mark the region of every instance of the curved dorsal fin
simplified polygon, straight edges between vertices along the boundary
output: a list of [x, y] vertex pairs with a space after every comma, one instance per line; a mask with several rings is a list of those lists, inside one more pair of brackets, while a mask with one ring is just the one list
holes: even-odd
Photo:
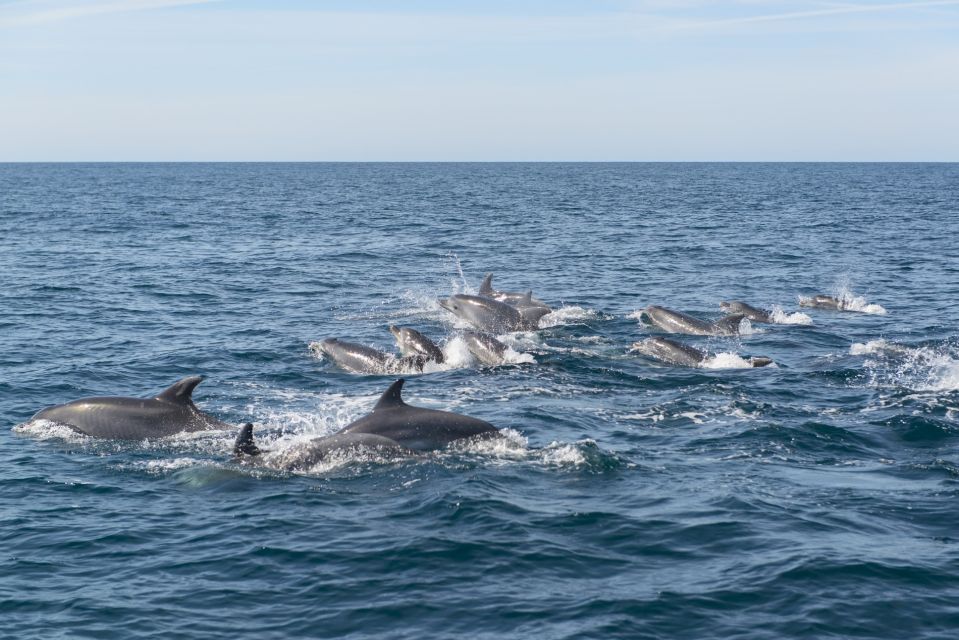
[[253, 456], [260, 455], [260, 450], [255, 444], [253, 436], [253, 427], [252, 423], [247, 423], [242, 426], [234, 445], [234, 455], [238, 456], [242, 454]]
[[493, 293], [492, 285], [491, 283], [493, 275], [492, 273], [487, 273], [482, 282], [478, 291], [478, 294], [482, 296], [487, 296]]
[[523, 302], [528, 304], [532, 304], [532, 289], [528, 290], [523, 299]]
[[405, 379], [401, 378], [392, 384], [381, 397], [373, 409], [374, 412], [381, 409], [386, 409], [405, 406], [401, 396], [401, 392]]
[[204, 379], [203, 376], [190, 376], [177, 381], [161, 393], [156, 396], [156, 399], [174, 403], [187, 403], [192, 402], [192, 393], [196, 386]]

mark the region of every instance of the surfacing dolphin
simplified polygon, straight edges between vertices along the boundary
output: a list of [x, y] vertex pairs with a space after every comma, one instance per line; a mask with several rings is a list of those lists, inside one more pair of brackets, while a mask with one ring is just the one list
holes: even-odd
[[99, 438], [134, 440], [164, 437], [180, 433], [229, 428], [229, 425], [199, 410], [192, 401], [192, 391], [203, 380], [203, 376], [191, 376], [178, 381], [159, 394], [151, 398], [115, 397], [88, 397], [44, 409], [33, 416], [30, 420], [46, 420], [68, 426], [80, 433]]
[[471, 331], [464, 331], [462, 335], [468, 349], [472, 355], [485, 365], [494, 366], [501, 364], [505, 361], [505, 354], [508, 347], [495, 337], [487, 333]]
[[425, 359], [421, 356], [413, 356], [398, 358], [385, 352], [360, 344], [343, 341], [336, 338], [328, 338], [319, 342], [311, 343], [310, 348], [328, 358], [340, 367], [352, 373], [369, 374], [377, 374], [390, 373], [404, 370], [421, 371], [425, 363]]
[[540, 309], [528, 315], [524, 315], [514, 307], [490, 298], [461, 294], [456, 294], [445, 300], [437, 300], [440, 306], [479, 329], [494, 334], [537, 329], [539, 319], [546, 314], [546, 310]]
[[833, 296], [819, 294], [810, 298], [800, 297], [800, 306], [823, 309], [836, 310], [845, 310], [843, 301]]
[[456, 413], [410, 406], [403, 401], [401, 395], [404, 379], [399, 379], [391, 385], [381, 397], [370, 414], [352, 423], [338, 433], [345, 434], [371, 434], [388, 438], [407, 448], [419, 451], [428, 451], [443, 448], [453, 441], [477, 437], [491, 437], [499, 434], [499, 430], [488, 422]]
[[740, 331], [740, 324], [746, 315], [740, 314], [735, 314], [727, 316], [715, 322], [706, 322], [683, 313], [658, 306], [652, 305], [645, 308], [642, 313], [649, 323], [667, 332], [695, 335], [737, 335]]
[[[633, 344], [631, 349], [651, 358], [669, 364], [692, 367], [699, 367], [710, 357], [707, 353], [695, 348], [667, 338], [657, 336], [648, 338]], [[759, 356], [745, 358], [755, 367], [767, 366], [773, 362], [770, 358]]]
[[370, 414], [354, 422], [335, 434], [314, 439], [287, 452], [275, 452], [270, 456], [260, 457], [267, 453], [258, 448], [253, 439], [252, 424], [243, 425], [234, 446], [234, 454], [244, 461], [251, 460], [281, 469], [304, 470], [338, 452], [372, 452], [380, 456], [395, 457], [440, 449], [458, 440], [495, 437], [500, 433], [498, 429], [485, 421], [455, 413], [409, 406], [402, 400], [401, 391], [405, 380], [399, 379], [391, 385], [381, 397]]
[[721, 310], [730, 314], [741, 314], [752, 321], [762, 323], [774, 323], [771, 312], [754, 307], [744, 302], [738, 301], [722, 301], [720, 305]]
[[315, 438], [306, 443], [298, 445], [282, 451], [270, 451], [261, 449], [255, 444], [253, 434], [253, 425], [248, 423], [241, 428], [234, 446], [234, 455], [237, 461], [246, 464], [253, 464], [288, 471], [308, 471], [317, 464], [337, 454], [357, 458], [364, 455], [381, 459], [389, 459], [409, 456], [416, 453], [387, 438], [371, 434], [337, 434]]
[[506, 303], [519, 309], [523, 307], [537, 307], [546, 309], [548, 313], [552, 309], [543, 301], [532, 297], [532, 290], [525, 293], [500, 291], [493, 289], [492, 284], [493, 273], [487, 273], [479, 288], [478, 295], [494, 299], [498, 301]]
[[405, 327], [397, 327], [390, 324], [389, 329], [394, 337], [399, 348], [403, 356], [422, 356], [425, 360], [440, 363], [445, 362], [445, 357], [443, 351], [432, 341], [421, 333], [411, 328]]

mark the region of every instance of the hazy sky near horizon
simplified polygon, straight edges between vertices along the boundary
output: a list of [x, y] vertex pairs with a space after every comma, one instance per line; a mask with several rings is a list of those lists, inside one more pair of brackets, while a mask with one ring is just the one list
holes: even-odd
[[755, 161], [959, 161], [959, 1], [649, 0], [412, 1], [100, 0], [0, 0], [0, 161], [412, 160]]

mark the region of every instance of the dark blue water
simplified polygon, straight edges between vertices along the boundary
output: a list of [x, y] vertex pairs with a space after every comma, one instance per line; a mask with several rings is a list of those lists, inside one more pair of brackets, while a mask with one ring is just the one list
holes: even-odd
[[[959, 629], [959, 165], [609, 164], [75, 164], [0, 166], [0, 635], [6, 637], [167, 638], [304, 637], [399, 638], [954, 638]], [[232, 430], [138, 443], [90, 440], [49, 424], [22, 424], [43, 406], [91, 395], [152, 395], [186, 374], [206, 374], [194, 397], [200, 407], [229, 422], [254, 421], [262, 445], [279, 450], [336, 430], [368, 412], [393, 376], [347, 374], [310, 353], [309, 343], [332, 335], [393, 351], [389, 323], [413, 326], [444, 344], [454, 364], [407, 379], [407, 402], [471, 414], [509, 430], [507, 442], [398, 461], [343, 460], [298, 473], [246, 468], [231, 461]], [[558, 308], [537, 331], [507, 336], [516, 363], [489, 369], [469, 360], [436, 296], [473, 289], [487, 270], [501, 289], [533, 291]], [[728, 298], [782, 308], [785, 324], [758, 325], [741, 338], [689, 338], [688, 342], [720, 355], [700, 370], [664, 366], [628, 352], [647, 333], [634, 312], [655, 303], [713, 319]], [[843, 294], [868, 314], [799, 309], [796, 297], [820, 292]], [[738, 368], [744, 355], [772, 356], [777, 368]]]

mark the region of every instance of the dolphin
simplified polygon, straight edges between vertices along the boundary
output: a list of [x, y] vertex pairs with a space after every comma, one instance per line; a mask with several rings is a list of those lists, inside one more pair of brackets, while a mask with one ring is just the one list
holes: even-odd
[[507, 346], [491, 335], [487, 333], [468, 331], [464, 331], [462, 335], [466, 343], [468, 350], [482, 363], [486, 365], [493, 366], [501, 364], [505, 361], [505, 354]]
[[43, 409], [33, 416], [30, 420], [47, 420], [68, 426], [76, 431], [92, 437], [129, 440], [137, 440], [169, 436], [177, 433], [229, 428], [229, 425], [199, 410], [192, 401], [192, 391], [203, 380], [203, 376], [189, 376], [178, 381], [159, 394], [151, 398], [113, 397], [89, 397]]
[[511, 305], [519, 309], [523, 307], [537, 307], [546, 309], [547, 313], [552, 310], [546, 303], [541, 300], [532, 297], [532, 290], [526, 293], [499, 291], [493, 289], [492, 284], [493, 273], [487, 273], [480, 286], [478, 293], [479, 296], [491, 298]]
[[505, 303], [479, 296], [456, 294], [445, 300], [439, 299], [440, 306], [473, 325], [480, 330], [496, 334], [524, 330], [534, 330], [538, 328], [538, 321], [546, 312], [542, 309], [530, 315], [521, 314], [517, 309]]
[[428, 338], [416, 330], [406, 327], [400, 328], [390, 324], [389, 329], [392, 333], [403, 356], [421, 356], [427, 361], [434, 361], [438, 363], [443, 363], [445, 359], [443, 351], [433, 342]]
[[649, 323], [667, 332], [695, 335], [735, 335], [739, 333], [741, 321], [747, 316], [741, 314], [729, 315], [715, 322], [706, 322], [683, 313], [657, 306], [652, 305], [645, 308], [642, 313]]
[[393, 458], [410, 456], [416, 453], [388, 438], [368, 433], [348, 434], [338, 433], [333, 435], [315, 438], [304, 444], [296, 446], [284, 451], [272, 452], [260, 449], [254, 442], [252, 423], [246, 423], [241, 429], [235, 442], [233, 453], [236, 461], [246, 464], [250, 463], [288, 471], [307, 471], [317, 464], [337, 454], [356, 456], [360, 454], [370, 454], [380, 458]]
[[342, 368], [352, 373], [366, 374], [370, 373], [377, 374], [405, 370], [421, 371], [425, 363], [425, 359], [421, 356], [411, 356], [398, 359], [392, 355], [364, 345], [343, 341], [336, 338], [328, 338], [310, 345], [312, 350], [325, 356]]
[[741, 301], [722, 301], [720, 305], [721, 310], [727, 313], [734, 314], [741, 314], [752, 321], [762, 323], [774, 323], [771, 312], [761, 309], [759, 309]]
[[842, 300], [832, 296], [819, 294], [810, 298], [800, 297], [800, 306], [833, 310], [844, 310], [844, 305]]
[[401, 391], [405, 381], [401, 378], [392, 384], [381, 397], [370, 414], [357, 420], [341, 430], [339, 434], [371, 434], [390, 439], [401, 446], [417, 451], [428, 451], [443, 448], [453, 441], [476, 437], [488, 438], [499, 434], [499, 430], [488, 422], [456, 413], [410, 406], [402, 400]]
[[[631, 349], [649, 357], [670, 364], [692, 367], [699, 367], [710, 357], [707, 353], [690, 346], [667, 338], [656, 336], [634, 343]], [[746, 358], [755, 367], [760, 367], [772, 364], [772, 359], [760, 356]]]

